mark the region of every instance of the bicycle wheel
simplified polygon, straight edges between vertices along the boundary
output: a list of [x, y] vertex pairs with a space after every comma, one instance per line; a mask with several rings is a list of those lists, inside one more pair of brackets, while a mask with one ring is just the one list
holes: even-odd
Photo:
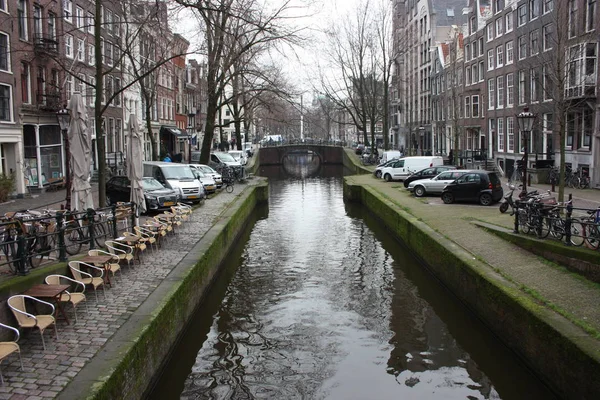
[[68, 223], [64, 233], [64, 237], [66, 249], [66, 252], [70, 255], [75, 255], [79, 253], [81, 249], [84, 237], [82, 229], [74, 221]]
[[551, 218], [549, 222], [550, 226], [549, 227], [550, 235], [554, 238], [561, 241], [565, 233], [565, 224], [564, 220], [557, 216], [555, 216]]
[[6, 259], [6, 263], [8, 266], [11, 273], [16, 274], [18, 269], [17, 268], [17, 263], [14, 259], [17, 253], [16, 248], [16, 243], [4, 243], [13, 239], [8, 238], [10, 239], [3, 241], [2, 247], [2, 251]]
[[528, 222], [528, 216], [526, 212], [522, 210], [519, 211], [518, 221], [520, 228], [523, 233], [528, 234], [530, 230], [530, 228]]
[[585, 234], [585, 243], [586, 247], [597, 251], [600, 247], [600, 231], [597, 225], [592, 222], [584, 224]]
[[574, 219], [571, 222], [571, 236], [570, 240], [571, 244], [578, 247], [583, 245], [585, 241], [585, 230], [584, 226], [581, 221]]
[[227, 184], [226, 188], [226, 192], [228, 193], [232, 193], [234, 190], [234, 185], [232, 184]]
[[550, 230], [549, 223], [547, 222], [549, 218], [550, 217], [539, 217], [542, 218], [542, 219], [537, 227], [535, 231], [538, 238], [543, 238], [541, 239], [548, 237]]
[[94, 224], [94, 235], [95, 243], [96, 243], [98, 247], [104, 247], [105, 242], [107, 238], [106, 239], [107, 232], [103, 222], [99, 223]]

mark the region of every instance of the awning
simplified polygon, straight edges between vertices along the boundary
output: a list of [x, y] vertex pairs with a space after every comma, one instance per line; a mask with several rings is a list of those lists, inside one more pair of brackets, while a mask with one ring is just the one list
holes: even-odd
[[174, 126], [161, 126], [160, 134], [171, 134], [175, 136], [176, 138], [181, 139], [189, 138], [189, 134], [184, 130], [180, 130], [180, 129]]

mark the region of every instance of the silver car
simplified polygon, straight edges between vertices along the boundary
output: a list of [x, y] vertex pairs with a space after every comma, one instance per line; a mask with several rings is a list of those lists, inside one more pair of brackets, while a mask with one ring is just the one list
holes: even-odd
[[445, 186], [469, 171], [467, 170], [449, 170], [443, 172], [432, 178], [413, 181], [408, 186], [408, 190], [414, 193], [416, 197], [421, 197], [427, 194], [441, 194]]

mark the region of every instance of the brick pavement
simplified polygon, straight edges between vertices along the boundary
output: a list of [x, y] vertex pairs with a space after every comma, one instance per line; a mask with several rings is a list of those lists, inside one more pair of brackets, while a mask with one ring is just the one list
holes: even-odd
[[[19, 369], [18, 357], [10, 356], [3, 361], [2, 370], [5, 380], [5, 385], [0, 387], [0, 399], [9, 399], [13, 400], [55, 398], [95, 355], [102, 351], [104, 346], [142, 304], [152, 292], [169, 274], [174, 267], [186, 256], [189, 249], [193, 247], [215, 223], [223, 211], [252, 181], [245, 184], [237, 184], [233, 193], [220, 192], [196, 208], [190, 220], [182, 225], [176, 235], [170, 237], [156, 253], [148, 249], [142, 257], [142, 264], [122, 268], [122, 279], [118, 272], [114, 286], [106, 289], [106, 299], [100, 289], [98, 302], [92, 289], [86, 290], [89, 312], [85, 310], [85, 305], [79, 305], [78, 322], [68, 325], [63, 321], [58, 321], [58, 339], [54, 338], [53, 329], [46, 330], [45, 336], [47, 351], [43, 350], [39, 332], [34, 330], [24, 331], [19, 342], [22, 354], [24, 370]], [[11, 205], [17, 207], [28, 201], [26, 209], [45, 208], [57, 198], [46, 197], [45, 201], [22, 199], [23, 203]], [[73, 312], [68, 311], [71, 318]]]

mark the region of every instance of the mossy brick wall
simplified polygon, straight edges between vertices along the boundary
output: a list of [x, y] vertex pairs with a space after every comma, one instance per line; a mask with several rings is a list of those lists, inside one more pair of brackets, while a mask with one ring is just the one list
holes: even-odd
[[468, 252], [414, 217], [370, 188], [351, 184], [345, 181], [344, 194], [349, 194], [354, 201], [359, 201], [379, 218], [391, 232], [406, 243], [440, 281], [480, 318], [550, 386], [562, 397], [578, 399], [596, 398], [600, 392], [600, 355], [597, 350], [597, 341], [554, 312], [539, 304], [513, 284], [494, 272], [489, 265], [475, 258]]
[[267, 183], [254, 187], [249, 195], [230, 206], [219, 221], [207, 235], [208, 239], [198, 250], [202, 253], [196, 263], [180, 276], [181, 280], [174, 283], [165, 295], [161, 304], [149, 311], [147, 316], [141, 319], [138, 330], [127, 334], [134, 339], [129, 344], [124, 346], [117, 362], [107, 371], [99, 371], [98, 380], [92, 384], [86, 398], [90, 399], [141, 398], [160, 371], [161, 366], [176, 343], [184, 327], [205, 295], [212, 280], [237, 237], [242, 232], [256, 205], [268, 199]]
[[348, 148], [343, 148], [342, 158], [344, 167], [353, 172], [353, 174], [359, 175], [364, 174], [371, 174], [372, 171], [352, 160], [357, 158], [353, 150]]

